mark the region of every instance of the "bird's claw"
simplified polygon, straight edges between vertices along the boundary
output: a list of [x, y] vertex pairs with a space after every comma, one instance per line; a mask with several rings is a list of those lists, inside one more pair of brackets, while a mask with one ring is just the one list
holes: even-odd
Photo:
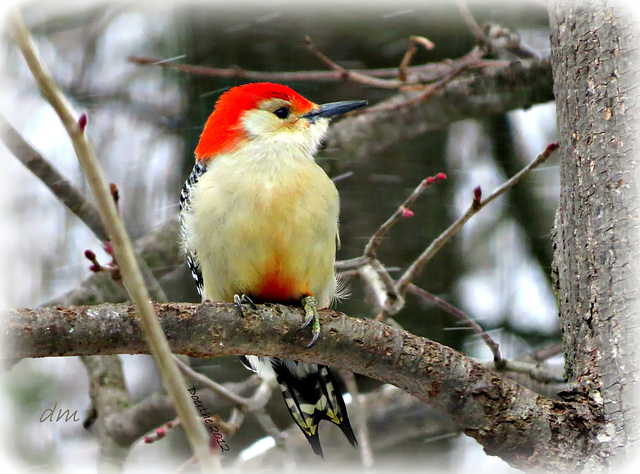
[[320, 332], [320, 326], [319, 317], [317, 309], [318, 303], [315, 297], [311, 296], [307, 296], [302, 299], [302, 303], [305, 313], [306, 317], [304, 322], [300, 329], [303, 329], [312, 323], [312, 339], [310, 343], [305, 347], [308, 348], [312, 347], [316, 342], [319, 336]]
[[242, 308], [242, 304], [248, 304], [253, 310], [257, 310], [257, 307], [250, 297], [245, 294], [240, 295], [235, 293], [233, 299], [239, 311], [241, 316], [244, 317], [244, 313]]

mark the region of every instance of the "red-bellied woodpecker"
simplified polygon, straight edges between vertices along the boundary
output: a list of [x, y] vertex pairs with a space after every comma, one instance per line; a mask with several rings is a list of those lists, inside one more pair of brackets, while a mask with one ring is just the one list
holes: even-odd
[[[338, 232], [339, 197], [335, 185], [313, 158], [327, 130], [330, 118], [365, 105], [366, 101], [348, 101], [317, 105], [286, 86], [272, 83], [254, 83], [232, 88], [220, 97], [204, 128], [195, 152], [196, 164], [182, 191], [180, 202], [182, 232], [188, 263], [202, 298], [214, 301], [235, 301], [242, 312], [242, 303], [272, 302], [302, 304], [306, 315], [303, 327], [312, 324], [311, 346], [320, 332], [317, 309], [328, 306], [337, 291], [334, 263]], [[328, 367], [319, 365], [276, 358], [244, 356], [244, 364], [266, 377], [276, 377], [289, 410], [317, 455], [322, 455], [317, 424], [324, 418], [339, 426], [352, 445], [357, 444], [340, 391]]]

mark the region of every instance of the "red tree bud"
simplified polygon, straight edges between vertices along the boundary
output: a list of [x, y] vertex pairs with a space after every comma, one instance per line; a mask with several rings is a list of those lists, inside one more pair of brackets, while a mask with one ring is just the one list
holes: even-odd
[[479, 186], [474, 189], [474, 200], [478, 202], [480, 202], [482, 198], [482, 190], [480, 186]]
[[83, 133], [85, 129], [88, 122], [88, 119], [86, 114], [84, 113], [79, 117], [78, 122], [78, 126]]
[[415, 216], [414, 212], [409, 209], [405, 208], [402, 211], [402, 217], [405, 218], [411, 218]]
[[550, 153], [554, 151], [559, 148], [559, 142], [555, 142], [548, 144], [546, 150], [547, 153]]

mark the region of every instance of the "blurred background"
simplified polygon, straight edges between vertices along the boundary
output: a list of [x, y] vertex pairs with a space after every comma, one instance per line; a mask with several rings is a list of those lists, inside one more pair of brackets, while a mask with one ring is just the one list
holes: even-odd
[[[457, 58], [470, 51], [475, 41], [454, 2], [400, 3], [294, 6], [291, 2], [273, 6], [237, 3], [232, 6], [214, 3], [78, 3], [62, 7], [51, 2], [28, 2], [20, 6], [45, 63], [78, 113], [88, 113], [88, 132], [108, 179], [120, 187], [120, 209], [132, 238], [143, 236], [177, 214], [180, 188], [193, 167], [193, 149], [219, 94], [242, 81], [193, 75], [129, 62], [130, 55], [216, 67], [266, 71], [303, 71], [327, 69], [303, 44], [308, 34], [319, 49], [342, 66], [351, 69], [397, 67], [407, 49], [409, 35], [424, 35], [436, 44], [432, 51], [419, 50], [412, 64]], [[399, 142], [357, 161], [335, 149], [324, 149], [317, 159], [331, 177], [349, 173], [337, 182], [342, 204], [339, 260], [359, 256], [369, 238], [424, 178], [444, 171], [449, 179], [428, 189], [412, 207], [415, 216], [398, 224], [382, 243], [377, 255], [395, 277], [470, 204], [474, 187], [481, 185], [486, 195], [533, 158], [556, 138], [554, 105], [549, 102], [506, 114], [458, 122], [445, 129], [430, 130], [415, 139]], [[561, 339], [555, 301], [550, 282], [552, 251], [550, 236], [560, 183], [554, 158], [477, 216], [432, 259], [415, 283], [466, 311], [498, 341], [505, 357], [517, 357]], [[92, 248], [102, 262], [108, 260], [95, 236], [0, 144], [1, 219], [4, 275], [0, 307], [33, 307], [55, 299], [91, 276], [83, 251]], [[40, 415], [55, 404], [83, 416], [89, 405], [86, 369], [76, 357], [21, 361], [1, 376], [5, 391], [1, 416], [6, 451], [30, 472], [81, 472], [95, 470], [97, 439], [79, 423], [40, 423]], [[89, 192], [68, 139], [54, 111], [41, 99], [28, 69], [6, 30], [2, 32], [0, 51], [3, 74], [1, 110], [13, 126], [80, 188]], [[373, 451], [378, 466], [425, 467], [455, 472], [513, 472], [503, 461], [486, 456], [473, 440], [454, 432], [428, 436], [421, 432]], [[395, 320], [406, 329], [487, 361], [492, 357], [479, 338], [440, 309], [408, 295], [406, 306]], [[490, 21], [514, 30], [543, 57], [549, 54], [546, 4], [540, 1], [469, 5], [478, 23]], [[179, 431], [152, 445], [136, 443], [126, 464], [127, 471], [146, 469], [151, 461], [172, 473], [187, 457], [187, 444]], [[351, 82], [299, 82], [287, 84], [316, 103], [366, 98], [372, 105], [396, 93]], [[135, 403], [161, 388], [149, 356], [122, 356], [127, 384]], [[259, 455], [270, 467], [263, 431], [248, 421], [229, 443], [232, 449], [223, 461], [238, 466]], [[191, 362], [219, 382], [243, 380], [248, 374], [235, 358]], [[336, 308], [354, 317], [374, 316], [360, 281], [351, 282], [351, 297]], [[172, 301], [198, 301], [187, 266], [166, 290]], [[291, 423], [280, 395], [275, 393], [268, 409], [282, 429]], [[362, 394], [381, 389], [378, 381], [357, 377]], [[358, 453], [345, 451], [336, 457], [357, 467]], [[323, 426], [328, 439], [336, 433]]]

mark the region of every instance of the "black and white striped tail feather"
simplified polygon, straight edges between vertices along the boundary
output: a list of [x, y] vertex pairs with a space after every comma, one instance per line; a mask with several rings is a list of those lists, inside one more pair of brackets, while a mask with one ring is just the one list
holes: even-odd
[[327, 420], [338, 426], [353, 446], [357, 446], [357, 440], [350, 423], [341, 391], [341, 387], [327, 366], [297, 362], [297, 361], [275, 358], [249, 356], [242, 358], [245, 365], [249, 368], [263, 374], [271, 369], [275, 375], [291, 415], [295, 422], [300, 428], [310, 444], [315, 454], [324, 457], [318, 434], [318, 425], [321, 420]]

